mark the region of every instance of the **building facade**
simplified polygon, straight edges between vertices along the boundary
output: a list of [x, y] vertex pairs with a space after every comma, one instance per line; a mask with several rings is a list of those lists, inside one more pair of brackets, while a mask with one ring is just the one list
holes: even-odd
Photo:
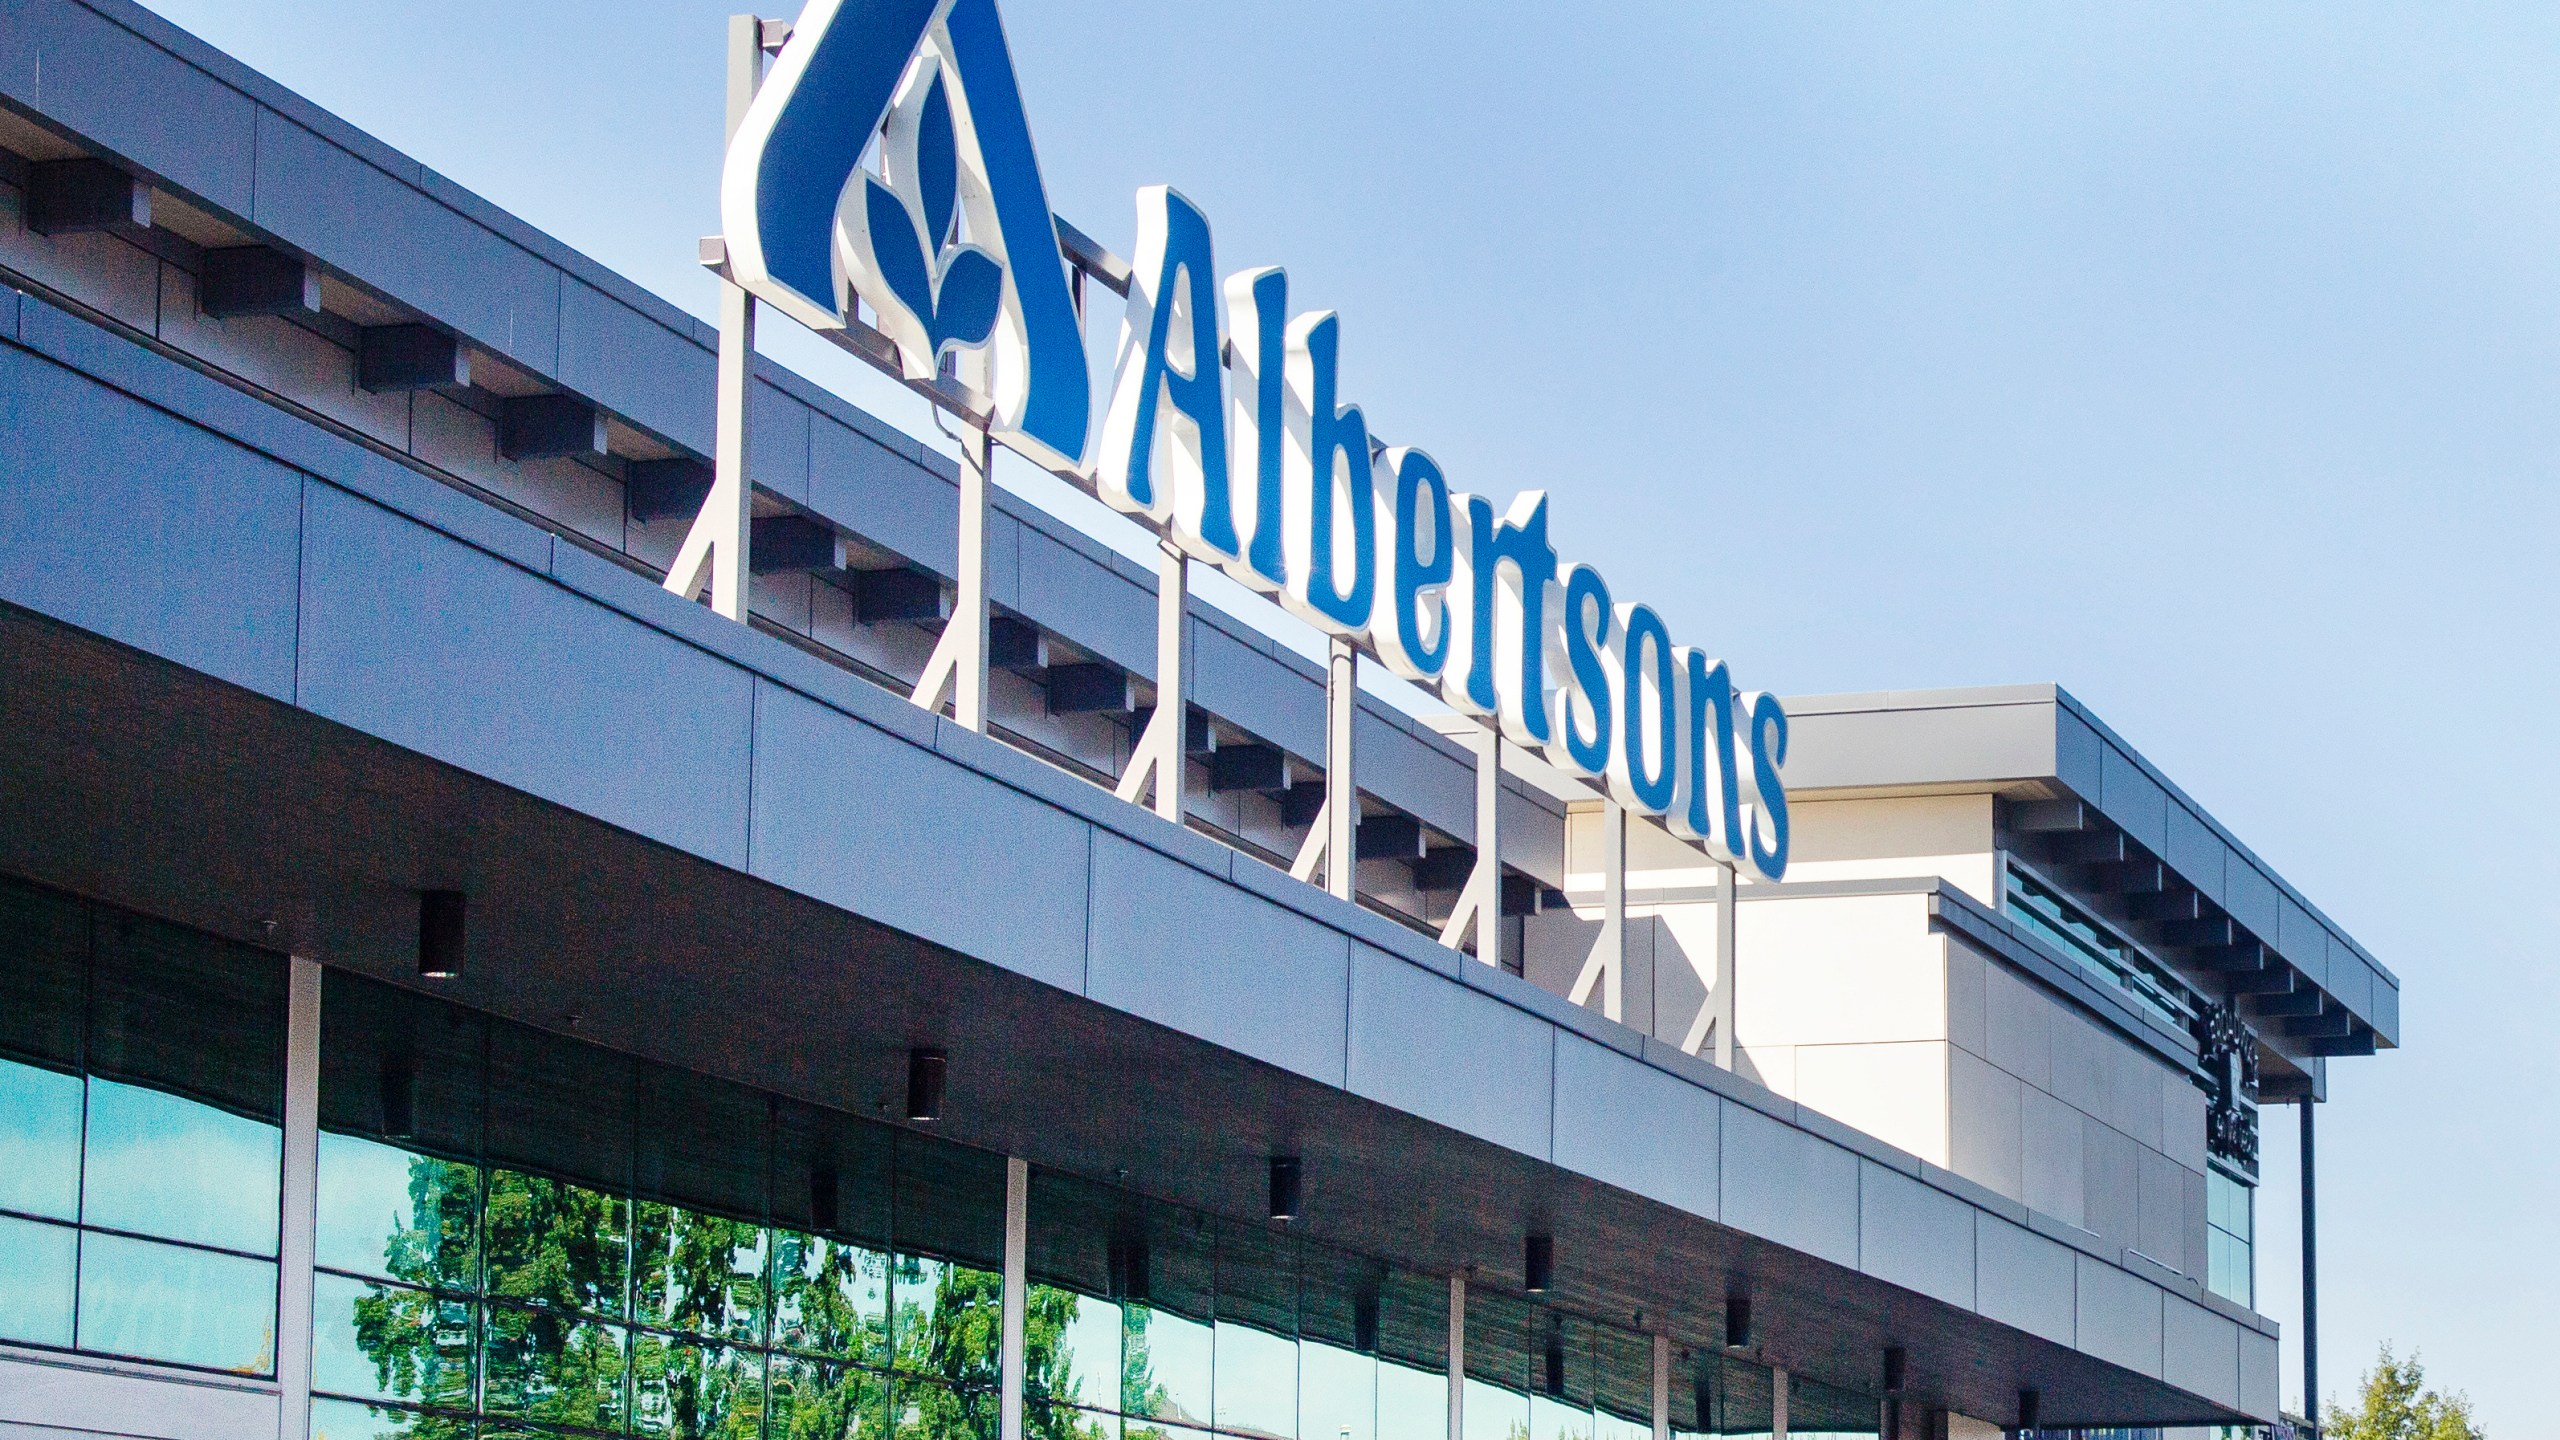
[[[618, 1436], [1581, 1440], [2259, 1425], [2277, 1420], [2278, 1328], [2255, 1309], [2256, 1106], [2318, 1100], [2328, 1060], [2396, 1045], [2398, 981], [2120, 738], [2055, 687], [1789, 700], [1794, 861], [1780, 882], [1751, 883], [1524, 751], [1504, 746], [1486, 787], [1467, 728], [1362, 694], [1347, 717], [1358, 805], [1343, 884], [1292, 874], [1326, 816], [1328, 682], [1267, 617], [1183, 609], [1180, 824], [1117, 796], [1160, 694], [1158, 570], [1000, 489], [974, 562], [960, 541], [965, 476], [939, 452], [770, 363], [747, 390], [754, 565], [741, 623], [665, 589], [715, 472], [717, 333], [123, 0], [4, 0], [0, 14], [0, 1045], [0, 1436]], [[913, 702], [974, 563], [991, 606], [984, 724]], [[1443, 945], [1490, 824], [1502, 835], [1492, 922]]]

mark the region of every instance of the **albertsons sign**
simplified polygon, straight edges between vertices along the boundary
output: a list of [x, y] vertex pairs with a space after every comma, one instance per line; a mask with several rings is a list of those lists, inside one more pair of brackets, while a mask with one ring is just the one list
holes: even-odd
[[1220, 276], [1207, 217], [1169, 186], [1141, 191], [1128, 306], [1100, 429], [1072, 287], [994, 0], [814, 0], [801, 15], [731, 145], [721, 187], [730, 275], [760, 299], [817, 329], [836, 329], [865, 304], [911, 380], [934, 377], [949, 356], [992, 402], [994, 437], [1043, 465], [1083, 475], [1108, 503], [1447, 701], [1725, 861], [1774, 881], [1786, 868], [1789, 825], [1781, 779], [1789, 722], [1775, 695], [1738, 690], [1724, 664], [1676, 640], [1652, 607], [1618, 599], [1593, 565], [1560, 559], [1548, 536], [1546, 495], [1527, 491], [1505, 509], [1456, 488], [1423, 449], [1374, 447], [1361, 410], [1338, 393], [1339, 318], [1332, 312], [1290, 314], [1286, 272], [1270, 267]]

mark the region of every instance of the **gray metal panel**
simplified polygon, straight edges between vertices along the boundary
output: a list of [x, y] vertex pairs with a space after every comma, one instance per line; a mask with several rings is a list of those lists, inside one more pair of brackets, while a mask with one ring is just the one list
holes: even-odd
[[2243, 857], [2233, 856], [2226, 869], [2224, 906], [2233, 918], [2270, 946], [2277, 945], [2280, 919], [2279, 898], [2275, 887], [2267, 876]]
[[2368, 1019], [2379, 1035], [2396, 1046], [2400, 1041], [2400, 989], [2395, 980], [2377, 967], [2367, 966], [2371, 984], [2372, 1008]]
[[711, 454], [716, 360], [691, 339], [575, 279], [562, 279], [559, 302], [558, 379], [566, 387], [626, 417], [636, 418], [666, 439], [702, 455]]
[[1846, 1149], [1739, 1105], [1725, 1110], [1722, 1179], [1723, 1223], [1851, 1268], [1857, 1267], [1860, 1220], [1858, 1200], [1859, 1158]]
[[2235, 1409], [2240, 1405], [2240, 1326], [2204, 1307], [2174, 1296], [2164, 1297], [2162, 1380]]
[[2373, 1010], [2376, 977], [2360, 956], [2339, 937], [2323, 932], [2326, 936], [2327, 957], [2324, 989], [2352, 1014], [2370, 1017]]
[[474, 343], [546, 374], [556, 371], [561, 275], [558, 269], [364, 160], [274, 112], [261, 110], [258, 117], [258, 175], [250, 220], [289, 244], [327, 258], [329, 265], [449, 325]]
[[1151, 586], [1143, 588], [1115, 570], [1095, 564], [1052, 535], [1025, 532], [1019, 560], [1024, 593], [1041, 597], [1033, 617], [1081, 646], [1135, 673], [1152, 676], [1154, 669], [1154, 599]]
[[302, 477], [205, 430], [148, 407], [22, 350], [0, 348], [0, 435], [6, 435], [9, 459], [0, 469], [0, 502], [11, 518], [0, 529], [0, 596], [281, 700], [293, 697], [298, 517]]
[[2085, 800], [2100, 796], [2103, 786], [2103, 753], [2107, 742], [2068, 705], [2057, 704], [2054, 720], [2054, 767], [2051, 774]]
[[[1191, 684], [1195, 702], [1218, 715], [1249, 727], [1258, 737], [1299, 756], [1320, 761], [1324, 747], [1322, 686], [1311, 677], [1301, 674], [1220, 627], [1194, 621]], [[1028, 537], [1025, 548], [1047, 543], [1037, 537]]]
[[1456, 986], [1432, 971], [1364, 944], [1353, 947], [1347, 1087], [1354, 1093], [1520, 1152], [1543, 1158], [1551, 1156], [1556, 1030], [1542, 1021], [1479, 992]]
[[1106, 831], [1093, 839], [1091, 894], [1102, 900], [1091, 908], [1085, 992], [1094, 999], [1333, 1086], [1345, 1083], [1349, 938], [1209, 875]]
[[1720, 1099], [1657, 1069], [1576, 1035], [1559, 1035], [1556, 1049], [1554, 1162], [1670, 1206], [1713, 1220], [1720, 1212], [1722, 1111], [1728, 1107]]
[[2280, 1364], [2279, 1343], [2276, 1337], [2243, 1328], [2239, 1334], [2240, 1387], [2238, 1409], [2256, 1418], [2271, 1423], [2278, 1419], [2280, 1408]]
[[2327, 987], [2330, 930], [2292, 895], [2280, 892], [2277, 897], [2279, 910], [2278, 933], [2273, 937], [2261, 936], [2277, 946], [2286, 959], [2316, 985]]
[[2165, 790], [2146, 773], [2138, 761], [2117, 746], [2108, 743], [2101, 751], [2101, 792], [2098, 800], [2107, 817], [2154, 854], [2162, 854], [2167, 847], [2169, 798]]
[[256, 106], [245, 96], [167, 50], [85, 8], [63, 5], [10, 5], [0, 16], [0, 91], [168, 179], [174, 186], [237, 213], [246, 213], [252, 193]]
[[779, 685], [758, 683], [755, 714], [756, 760], [751, 870], [758, 876], [1070, 991], [1084, 990], [1090, 825]]
[[274, 1384], [176, 1372], [149, 1373], [154, 1368], [69, 1357], [44, 1360], [0, 1355], [0, 1436], [24, 1435], [49, 1440], [118, 1440], [119, 1436], [182, 1437], [186, 1440], [276, 1440], [280, 1406]]
[[313, 483], [305, 501], [299, 701], [314, 712], [699, 855], [742, 868], [746, 862], [750, 679], [746, 673], [496, 558], [442, 542], [432, 531], [328, 485]]
[[2164, 1292], [2138, 1276], [2083, 1254], [2077, 1257], [2077, 1345], [2081, 1350], [2146, 1375], [2158, 1376], [2161, 1372]]
[[759, 380], [749, 390], [749, 472], [754, 483], [800, 504], [809, 504], [813, 415], [808, 407], [769, 382]]
[[807, 501], [812, 510], [946, 578], [956, 575], [958, 498], [955, 486], [827, 415], [811, 419]]
[[1792, 715], [1787, 775], [1790, 790], [1845, 789], [1886, 785], [1918, 785], [1997, 778], [2036, 778], [2054, 773], [2054, 706], [2048, 702], [1969, 708], [1817, 712]]
[[2058, 1344], [2072, 1345], [2076, 1335], [2076, 1252], [2061, 1244], [1989, 1213], [1976, 1212], [1976, 1305], [1983, 1315]]
[[1968, 1310], [1976, 1306], [1975, 1209], [1953, 1196], [1873, 1162], [1861, 1161], [1859, 1175], [1859, 1263], [1865, 1273]]
[[2160, 857], [2187, 882], [2209, 898], [2222, 904], [2226, 892], [2225, 867], [2229, 850], [2205, 819], [2183, 802], [2171, 798], [2167, 808], [2167, 847]]

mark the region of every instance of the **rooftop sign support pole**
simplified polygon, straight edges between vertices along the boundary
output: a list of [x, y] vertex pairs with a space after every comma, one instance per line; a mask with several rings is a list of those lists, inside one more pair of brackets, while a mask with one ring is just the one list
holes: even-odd
[[1331, 642], [1327, 673], [1327, 704], [1325, 797], [1289, 870], [1293, 878], [1310, 882], [1321, 867], [1329, 893], [1347, 901], [1354, 897], [1358, 803], [1353, 767], [1353, 733], [1356, 710], [1356, 651], [1350, 641], [1336, 636]]
[[1736, 867], [1728, 864], [1718, 866], [1717, 889], [1716, 975], [1710, 1002], [1715, 1014], [1714, 1063], [1728, 1071], [1735, 1069], [1736, 973], [1738, 922], [1738, 891]]
[[1157, 662], [1155, 711], [1134, 748], [1128, 768], [1116, 789], [1118, 799], [1134, 804], [1151, 792], [1155, 814], [1177, 825], [1183, 824], [1188, 715], [1185, 645], [1187, 634], [1188, 559], [1172, 540], [1159, 540]]
[[983, 424], [966, 426], [960, 434], [957, 583], [954, 610], [911, 696], [915, 704], [937, 712], [947, 697], [951, 701], [954, 719], [964, 728], [984, 735], [987, 725], [989, 602], [986, 561], [986, 545], [992, 438]]
[[1588, 1005], [1595, 987], [1599, 990], [1602, 1013], [1611, 1020], [1622, 1020], [1626, 943], [1626, 850], [1628, 819], [1626, 809], [1614, 800], [1604, 802], [1601, 813], [1604, 894], [1602, 926], [1569, 998], [1577, 1005]]
[[1499, 967], [1502, 963], [1501, 885], [1502, 867], [1499, 833], [1500, 762], [1501, 739], [1498, 727], [1489, 724], [1480, 729], [1473, 746], [1476, 758], [1475, 860], [1467, 881], [1439, 937], [1439, 943], [1453, 949], [1461, 949], [1471, 927], [1475, 933], [1477, 960]]
[[1711, 972], [1700, 974], [1708, 989], [1704, 1001], [1680, 1047], [1686, 1054], [1701, 1054], [1709, 1041], [1713, 1042], [1712, 1060], [1721, 1068], [1731, 1070], [1735, 1064], [1734, 1043], [1736, 985], [1734, 981], [1737, 913], [1737, 878], [1734, 866], [1718, 864], [1716, 884], [1716, 939]]
[[1327, 688], [1326, 812], [1321, 818], [1326, 845], [1325, 867], [1328, 891], [1340, 899], [1353, 900], [1356, 869], [1356, 841], [1359, 811], [1354, 771], [1353, 736], [1357, 699], [1355, 649], [1350, 641], [1338, 636], [1331, 641]]
[[[725, 274], [720, 282], [713, 484], [667, 575], [664, 588], [688, 600], [698, 598], [708, 580], [713, 610], [727, 618], [744, 622], [748, 615], [752, 489], [747, 477], [747, 402], [753, 366], [756, 299]], [[754, 15], [732, 15], [728, 25], [726, 136], [734, 137], [761, 81], [764, 23]]]

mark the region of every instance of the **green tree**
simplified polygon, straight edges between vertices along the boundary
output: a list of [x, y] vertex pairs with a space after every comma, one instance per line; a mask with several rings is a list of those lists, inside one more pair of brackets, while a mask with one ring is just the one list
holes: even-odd
[[2360, 1403], [2352, 1410], [2329, 1404], [2322, 1429], [2329, 1440], [2483, 1440], [2483, 1432], [2476, 1426], [2468, 1396], [2458, 1392], [2448, 1395], [2425, 1387], [2425, 1370], [2418, 1357], [2397, 1358], [2387, 1342], [2381, 1347], [2376, 1366], [2363, 1377]]

